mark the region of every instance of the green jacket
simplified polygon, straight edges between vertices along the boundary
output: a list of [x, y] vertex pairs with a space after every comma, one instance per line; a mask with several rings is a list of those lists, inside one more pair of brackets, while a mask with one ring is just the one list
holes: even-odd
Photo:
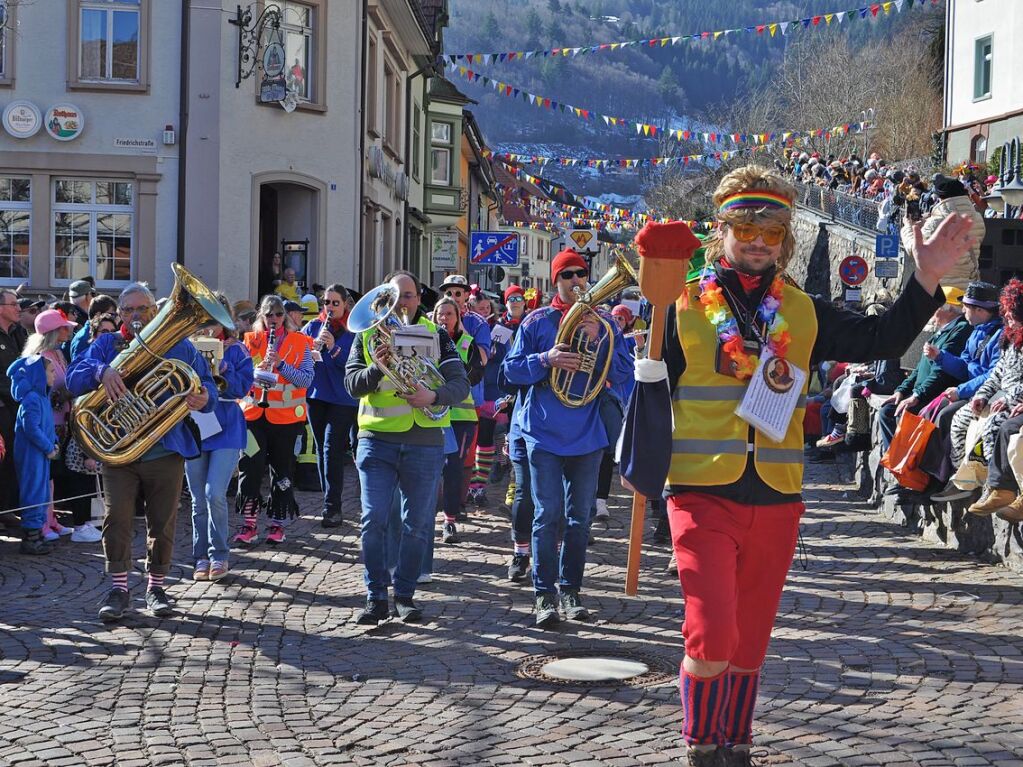
[[[916, 368], [896, 390], [905, 396], [916, 395], [922, 405], [926, 405], [946, 389], [959, 383], [956, 379], [943, 371], [938, 363], [922, 355]], [[940, 350], [955, 356], [961, 354], [972, 331], [971, 327], [964, 317], [960, 316], [932, 336], [928, 341]]]

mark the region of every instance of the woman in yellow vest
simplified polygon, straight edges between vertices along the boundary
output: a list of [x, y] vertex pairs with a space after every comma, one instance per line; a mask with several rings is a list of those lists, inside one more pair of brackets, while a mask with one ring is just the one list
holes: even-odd
[[313, 339], [301, 333], [286, 314], [283, 300], [277, 295], [266, 295], [261, 301], [253, 331], [245, 334], [244, 343], [252, 357], [258, 383], [261, 371], [265, 384], [253, 386], [241, 403], [248, 430], [248, 443], [239, 464], [240, 478], [236, 505], [243, 517], [243, 524], [231, 542], [246, 547], [258, 544], [257, 514], [263, 503], [260, 486], [267, 464], [270, 469], [270, 496], [265, 504], [270, 524], [266, 542], [275, 545], [285, 542], [285, 523], [299, 514], [293, 488], [296, 443], [304, 431], [307, 418], [306, 390], [312, 381], [314, 372], [311, 354]]
[[[796, 190], [773, 170], [748, 165], [726, 174], [713, 196], [721, 229], [707, 244], [707, 267], [667, 316], [663, 363], [650, 359], [672, 388], [674, 427], [666, 491], [670, 527], [685, 603], [683, 631], [686, 653], [680, 674], [684, 718], [682, 731], [690, 765], [749, 765], [758, 681], [785, 579], [793, 556], [802, 512], [803, 435], [802, 425], [810, 367], [820, 360], [837, 359], [857, 362], [900, 357], [944, 298], [938, 283], [969, 243], [969, 220], [952, 216], [926, 244], [916, 230], [916, 274], [890, 312], [880, 317], [866, 317], [836, 308], [825, 298], [811, 297], [782, 277], [796, 244], [790, 227]], [[635, 432], [638, 421], [669, 414], [632, 412], [626, 432]], [[622, 473], [638, 481], [642, 466], [623, 457], [623, 465], [636, 464]]]
[[[458, 452], [447, 454], [443, 472], [443, 503], [445, 520], [442, 541], [447, 544], [458, 543], [456, 520], [463, 501], [463, 467], [470, 448], [474, 445], [477, 430], [478, 418], [471, 391], [464, 401], [450, 409], [450, 417]], [[430, 318], [437, 326], [444, 329], [452, 340], [466, 369], [470, 385], [473, 386], [481, 380], [484, 372], [483, 361], [473, 337], [464, 329], [457, 301], [447, 297], [439, 299]]]

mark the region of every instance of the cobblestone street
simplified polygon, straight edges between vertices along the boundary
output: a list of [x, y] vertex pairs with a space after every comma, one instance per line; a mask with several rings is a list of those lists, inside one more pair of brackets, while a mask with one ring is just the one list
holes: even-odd
[[[437, 545], [435, 578], [418, 593], [427, 618], [420, 626], [390, 622], [372, 630], [351, 623], [364, 598], [355, 527], [354, 475], [350, 474], [346, 525], [339, 531], [325, 531], [309, 516], [290, 527], [287, 544], [235, 555], [231, 579], [219, 584], [190, 581], [188, 514], [179, 517], [178, 548], [168, 590], [177, 600], [177, 616], [161, 620], [143, 613], [141, 573], [132, 574], [134, 611], [121, 626], [103, 626], [95, 614], [106, 588], [99, 545], [60, 544], [58, 554], [43, 559], [18, 556], [13, 538], [0, 543], [3, 604], [0, 625], [0, 763], [24, 765], [288, 765], [647, 765], [678, 763], [680, 709], [675, 675], [682, 652], [678, 579], [664, 572], [669, 552], [647, 545], [639, 599], [622, 596], [629, 500], [615, 496], [609, 529], [598, 527], [587, 570], [586, 595], [595, 620], [544, 632], [533, 628], [531, 588], [506, 581], [509, 523], [495, 502], [460, 525], [461, 545]], [[804, 533], [808, 567], [793, 566], [764, 673], [757, 716], [758, 746], [769, 765], [1023, 765], [1023, 583], [1011, 573], [923, 543], [894, 526], [881, 524], [840, 486], [824, 484], [833, 468], [810, 468]], [[645, 686], [562, 686], [526, 677], [532, 659], [571, 651], [643, 658], [654, 672]], [[317, 509], [315, 495], [303, 494], [303, 508], [311, 515]], [[143, 546], [142, 521], [137, 522], [136, 552]]]

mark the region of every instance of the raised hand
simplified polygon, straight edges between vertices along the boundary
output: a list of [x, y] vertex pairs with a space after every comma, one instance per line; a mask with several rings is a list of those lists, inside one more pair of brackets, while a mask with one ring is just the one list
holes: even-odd
[[973, 225], [972, 219], [968, 215], [950, 214], [942, 222], [934, 233], [924, 242], [922, 232], [922, 224], [918, 222], [913, 227], [914, 248], [913, 254], [916, 265], [916, 278], [924, 289], [933, 294], [937, 289], [941, 280], [964, 254], [976, 243], [970, 233]]

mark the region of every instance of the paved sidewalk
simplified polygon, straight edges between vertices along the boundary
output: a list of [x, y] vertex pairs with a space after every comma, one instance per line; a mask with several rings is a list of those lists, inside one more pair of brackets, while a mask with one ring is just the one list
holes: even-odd
[[[625, 497], [611, 501], [613, 520], [591, 547], [585, 594], [596, 620], [545, 632], [532, 628], [531, 589], [505, 581], [509, 524], [495, 504], [460, 526], [463, 544], [437, 547], [436, 579], [419, 593], [428, 621], [415, 627], [392, 622], [375, 629], [354, 626], [350, 619], [364, 601], [357, 535], [349, 522], [339, 531], [324, 531], [309, 517], [289, 528], [287, 544], [236, 555], [232, 579], [222, 584], [190, 582], [188, 515], [179, 520], [178, 550], [168, 589], [177, 600], [178, 617], [158, 621], [142, 611], [141, 574], [132, 574], [134, 612], [121, 626], [103, 626], [95, 610], [106, 589], [99, 546], [63, 543], [48, 559], [18, 556], [14, 539], [0, 540], [0, 764], [27, 765], [372, 765], [662, 765], [680, 760], [678, 691], [671, 678], [682, 655], [678, 579], [663, 572], [669, 552], [647, 545], [639, 599], [622, 596], [628, 510]], [[768, 765], [1023, 765], [1023, 581], [1009, 572], [934, 548], [869, 515], [837, 485], [810, 484], [804, 526], [809, 569], [794, 565], [767, 661], [758, 709], [758, 744]], [[571, 650], [643, 657], [665, 675], [648, 686], [561, 687], [520, 674], [522, 663]], [[829, 479], [831, 467], [811, 467], [810, 481]], [[352, 481], [346, 511], [350, 521], [357, 511]], [[316, 510], [316, 497], [301, 495], [307, 514]], [[135, 550], [144, 545], [139, 522]]]

